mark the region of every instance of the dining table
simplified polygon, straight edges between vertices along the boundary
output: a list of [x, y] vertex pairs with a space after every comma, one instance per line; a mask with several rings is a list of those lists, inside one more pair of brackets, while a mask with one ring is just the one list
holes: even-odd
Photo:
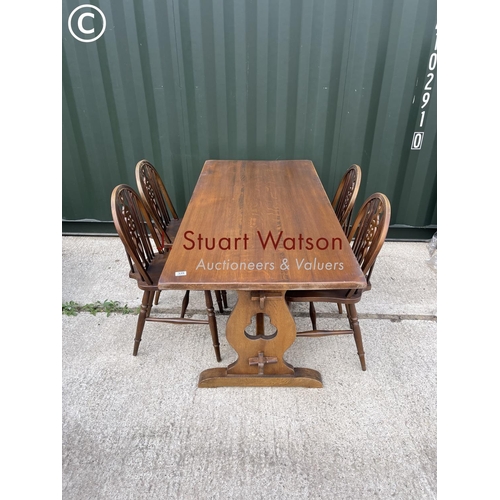
[[284, 295], [289, 290], [324, 289], [363, 289], [367, 286], [365, 277], [335, 214], [327, 194], [312, 162], [308, 160], [251, 161], [247, 160], [207, 160], [204, 164], [159, 281], [159, 289], [198, 290], [235, 290], [238, 298], [227, 321], [225, 334], [227, 341], [236, 352], [235, 360], [225, 367], [207, 368], [200, 373], [197, 387], [250, 386], [254, 387], [281, 386], [319, 388], [323, 386], [321, 374], [314, 368], [294, 367], [284, 356], [296, 339], [296, 324]]

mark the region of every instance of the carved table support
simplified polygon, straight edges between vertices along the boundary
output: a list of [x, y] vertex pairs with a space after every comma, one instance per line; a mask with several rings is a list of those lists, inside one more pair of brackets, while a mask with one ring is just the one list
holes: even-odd
[[[285, 291], [259, 291], [255, 292], [245, 291], [238, 291], [238, 300], [228, 320], [226, 330], [226, 337], [231, 346], [237, 351], [238, 359], [226, 368], [214, 368], [203, 371], [200, 375], [198, 387], [245, 386], [271, 386], [322, 387], [321, 375], [315, 370], [304, 368], [295, 368], [283, 359], [284, 352], [294, 343], [296, 335], [295, 323], [284, 298]], [[264, 333], [264, 314], [269, 316], [271, 322], [276, 328], [276, 333], [267, 337]], [[257, 316], [257, 335], [253, 336], [248, 334], [245, 330], [251, 323], [253, 316]]]

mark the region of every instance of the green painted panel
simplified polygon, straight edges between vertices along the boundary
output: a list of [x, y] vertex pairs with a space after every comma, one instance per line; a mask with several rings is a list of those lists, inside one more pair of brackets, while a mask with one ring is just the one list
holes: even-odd
[[[137, 161], [146, 157], [158, 168], [179, 212], [184, 212], [205, 159], [311, 159], [331, 197], [345, 170], [354, 162], [362, 167], [363, 179], [356, 209], [373, 191], [385, 192], [393, 205], [392, 225], [413, 228], [436, 226], [436, 87], [437, 83], [436, 46], [436, 0], [133, 0], [93, 2], [106, 16], [106, 29], [100, 38], [88, 44], [74, 39], [67, 26], [70, 13], [80, 5], [76, 0], [63, 1], [63, 221], [111, 221], [109, 198], [114, 186], [123, 182], [135, 186], [134, 167]], [[94, 10], [95, 17], [82, 20], [84, 29], [100, 29], [98, 16]], [[415, 132], [424, 133], [419, 149], [411, 149]], [[92, 10], [84, 7], [73, 16], [72, 28], [78, 30], [77, 17]]]

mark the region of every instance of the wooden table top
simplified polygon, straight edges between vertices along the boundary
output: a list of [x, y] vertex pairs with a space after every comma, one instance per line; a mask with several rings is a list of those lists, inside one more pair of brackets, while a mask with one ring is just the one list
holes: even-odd
[[207, 160], [202, 170], [159, 282], [159, 289], [213, 290], [217, 289], [262, 290], [326, 289], [365, 288], [366, 280], [339, 224], [327, 195], [311, 161], [307, 160], [265, 161], [251, 161]]

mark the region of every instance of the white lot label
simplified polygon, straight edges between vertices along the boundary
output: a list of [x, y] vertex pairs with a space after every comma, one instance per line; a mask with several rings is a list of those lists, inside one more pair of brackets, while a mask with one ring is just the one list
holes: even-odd
[[187, 272], [185, 271], [177, 271], [179, 272], [175, 272], [175, 276], [186, 276], [187, 274]]

